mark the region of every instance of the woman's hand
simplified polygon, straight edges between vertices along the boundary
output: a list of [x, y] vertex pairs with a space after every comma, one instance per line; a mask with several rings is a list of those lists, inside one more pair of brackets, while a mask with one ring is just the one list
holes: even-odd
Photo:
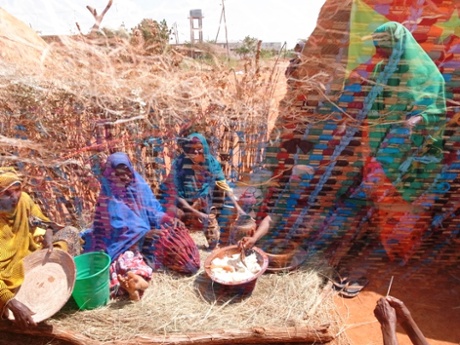
[[382, 326], [390, 326], [395, 327], [397, 319], [396, 316], [396, 312], [395, 310], [385, 298], [380, 298], [378, 301], [376, 306], [374, 310], [374, 314], [377, 319]]
[[37, 326], [36, 322], [34, 321], [32, 317], [35, 313], [31, 311], [28, 307], [16, 299], [13, 299], [8, 302], [7, 307], [13, 314], [15, 319], [15, 323], [21, 328], [24, 329], [28, 327], [33, 327]]
[[238, 243], [238, 247], [241, 249], [251, 249], [256, 243], [256, 239], [253, 237], [245, 236], [247, 237], [243, 237]]
[[52, 241], [53, 235], [53, 230], [49, 227], [48, 227], [44, 236], [43, 242], [43, 246], [44, 248], [48, 248], [48, 252], [52, 252], [53, 250], [53, 245]]
[[410, 117], [409, 119], [405, 121], [406, 126], [410, 128], [411, 129], [423, 121], [423, 117], [418, 115], [416, 116]]
[[396, 298], [391, 296], [387, 296], [386, 299], [390, 305], [392, 307], [393, 307], [396, 312], [399, 322], [403, 322], [408, 320], [411, 319], [411, 313], [402, 301]]
[[174, 227], [174, 228], [177, 226], [185, 226], [183, 222], [178, 218], [172, 217], [167, 214], [165, 214], [161, 220], [161, 222], [160, 226], [163, 225], [170, 225]]
[[386, 298], [382, 297], [377, 302], [377, 304], [374, 310], [374, 314], [381, 326], [383, 341], [384, 345], [399, 345], [398, 340], [396, 336], [396, 325], [397, 321], [395, 309], [391, 306]]
[[161, 225], [160, 225], [160, 229], [156, 229], [156, 228], [150, 230], [145, 234], [145, 238], [150, 239], [158, 239], [167, 228], [165, 226]]
[[417, 325], [413, 319], [409, 310], [402, 301], [396, 298], [391, 296], [387, 296], [386, 300], [390, 306], [394, 309], [397, 316], [397, 320], [409, 337], [414, 345], [429, 345], [427, 340], [423, 333]]
[[196, 213], [198, 218], [203, 222], [208, 221], [209, 219], [209, 215], [205, 213], [201, 212], [198, 212]]
[[171, 206], [167, 208], [166, 213], [171, 217], [175, 218], [175, 217], [180, 219], [183, 218], [184, 214], [184, 211], [183, 211], [179, 208], [175, 206]]

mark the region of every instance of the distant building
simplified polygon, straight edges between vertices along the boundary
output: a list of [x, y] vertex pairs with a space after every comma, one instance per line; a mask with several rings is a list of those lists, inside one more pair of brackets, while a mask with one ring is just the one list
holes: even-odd
[[[261, 47], [261, 49], [265, 50], [269, 50], [278, 51], [280, 50], [282, 46], [282, 42], [262, 42]], [[228, 47], [230, 51], [234, 51], [242, 46], [243, 42], [228, 42]], [[219, 43], [220, 42], [214, 44], [226, 49], [227, 47], [227, 43], [223, 42]]]

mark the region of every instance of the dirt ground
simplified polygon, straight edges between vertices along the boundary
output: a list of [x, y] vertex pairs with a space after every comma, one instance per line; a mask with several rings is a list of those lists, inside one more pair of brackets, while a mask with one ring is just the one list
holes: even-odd
[[[370, 284], [355, 298], [347, 299], [337, 296], [336, 301], [340, 312], [344, 319], [345, 331], [351, 345], [370, 345], [383, 344], [379, 323], [375, 319], [373, 312], [378, 299], [387, 294], [392, 275], [393, 281], [390, 294], [404, 302], [411, 312], [414, 319], [428, 340], [430, 345], [460, 345], [460, 268], [458, 262], [450, 267], [440, 264], [434, 264], [422, 267], [416, 263], [409, 266], [400, 266], [393, 263], [389, 263], [377, 269], [371, 270], [367, 275]], [[413, 343], [399, 326], [397, 335], [400, 345], [408, 345]]]

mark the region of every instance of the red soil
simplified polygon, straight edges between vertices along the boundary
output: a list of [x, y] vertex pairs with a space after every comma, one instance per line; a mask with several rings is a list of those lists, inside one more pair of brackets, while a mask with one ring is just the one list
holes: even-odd
[[[346, 333], [351, 345], [367, 345], [376, 344], [383, 345], [380, 327], [374, 316], [373, 311], [379, 298], [387, 294], [391, 277], [394, 277], [390, 294], [404, 302], [411, 312], [414, 319], [426, 337], [430, 345], [460, 345], [460, 267], [458, 262], [450, 266], [435, 263], [426, 268], [415, 264], [408, 266], [400, 266], [391, 263], [371, 272], [367, 276], [371, 282], [356, 298], [346, 299], [337, 296], [337, 305], [345, 321]], [[412, 344], [409, 338], [399, 326], [397, 336], [400, 345], [408, 345]]]

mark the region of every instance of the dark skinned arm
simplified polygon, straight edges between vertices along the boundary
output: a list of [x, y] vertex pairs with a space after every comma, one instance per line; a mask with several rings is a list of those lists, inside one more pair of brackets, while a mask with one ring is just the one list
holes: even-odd
[[383, 341], [384, 345], [399, 345], [396, 335], [396, 324], [397, 320], [396, 316], [396, 312], [394, 308], [390, 306], [389, 302], [384, 298], [380, 298], [374, 310], [374, 314], [381, 326]]
[[272, 218], [268, 215], [263, 219], [255, 232], [252, 236], [248, 236], [244, 237], [238, 242], [238, 246], [241, 248], [245, 249], [249, 249], [253, 247], [260, 238], [267, 234], [269, 229], [272, 222]]
[[178, 197], [177, 199], [182, 206], [186, 209], [190, 211], [198, 217], [199, 219], [204, 220], [208, 219], [208, 215], [202, 212], [201, 212], [190, 205], [185, 199]]
[[417, 325], [412, 317], [410, 312], [402, 301], [389, 295], [386, 299], [390, 305], [394, 308], [400, 325], [405, 331], [411, 340], [414, 345], [429, 345], [427, 340]]
[[226, 192], [237, 210], [239, 216], [240, 215], [245, 215], [246, 213], [241, 207], [236, 199], [235, 195], [234, 195], [233, 191], [229, 190], [226, 191]]
[[31, 311], [28, 307], [19, 301], [14, 298], [8, 302], [6, 306], [13, 314], [15, 319], [15, 323], [19, 327], [23, 329], [30, 327], [36, 327], [37, 325], [35, 321], [34, 321], [32, 317], [35, 313]]
[[49, 227], [48, 227], [44, 236], [43, 245], [44, 248], [48, 248], [48, 252], [52, 252], [53, 248], [52, 237], [53, 239], [53, 230]]

